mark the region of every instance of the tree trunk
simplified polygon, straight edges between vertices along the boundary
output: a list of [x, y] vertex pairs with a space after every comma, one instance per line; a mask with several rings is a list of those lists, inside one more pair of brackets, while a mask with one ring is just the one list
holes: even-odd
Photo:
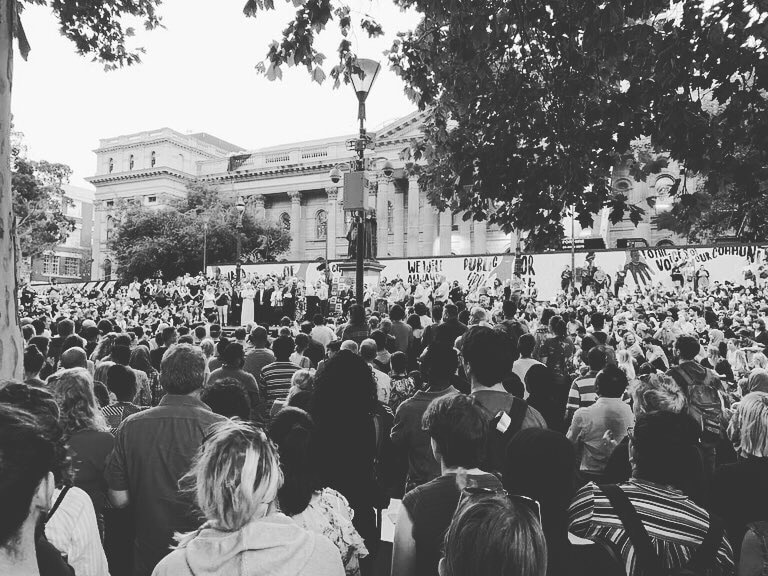
[[0, 299], [0, 380], [12, 378], [21, 379], [23, 352], [21, 335], [18, 322], [15, 238], [14, 217], [12, 207], [10, 153], [11, 105], [13, 66], [13, 20], [15, 16], [14, 4], [15, 0], [0, 0]]

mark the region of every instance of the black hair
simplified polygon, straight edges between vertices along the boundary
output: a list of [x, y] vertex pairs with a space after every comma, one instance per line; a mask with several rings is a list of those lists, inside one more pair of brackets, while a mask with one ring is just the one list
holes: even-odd
[[162, 341], [165, 346], [171, 345], [175, 340], [178, 334], [175, 327], [166, 327], [162, 332]]
[[240, 368], [243, 366], [244, 356], [244, 349], [241, 343], [235, 342], [231, 342], [226, 347], [221, 354], [220, 357], [221, 362], [229, 367], [236, 368]]
[[107, 380], [105, 383], [109, 391], [113, 392], [119, 401], [126, 402], [133, 402], [137, 393], [137, 381], [135, 372], [124, 365], [118, 363], [110, 367], [107, 372]]
[[75, 327], [74, 322], [69, 319], [61, 319], [56, 325], [56, 329], [57, 335], [61, 337], [62, 339], [74, 333]]
[[518, 310], [518, 306], [516, 302], [509, 300], [505, 300], [502, 305], [502, 310], [504, 317], [509, 318], [514, 317]]
[[128, 346], [120, 345], [115, 345], [112, 349], [110, 356], [112, 361], [116, 363], [124, 366], [128, 365], [130, 361], [131, 351]]
[[203, 340], [207, 335], [207, 331], [205, 327], [206, 326], [197, 326], [194, 331], [194, 333], [195, 337], [199, 340]]
[[399, 304], [395, 304], [390, 310], [389, 314], [390, 318], [393, 322], [398, 321], [403, 321], [405, 318], [405, 312], [403, 308]]
[[311, 458], [314, 424], [308, 413], [296, 407], [286, 407], [274, 417], [269, 429], [269, 437], [277, 444], [284, 478], [283, 484], [277, 493], [281, 511], [289, 516], [299, 514], [307, 508], [315, 491], [322, 487], [313, 466]]
[[527, 333], [521, 335], [518, 341], [518, 351], [521, 357], [529, 358], [532, 354], [534, 350], [536, 345], [536, 341], [534, 335]]
[[206, 386], [201, 396], [201, 400], [210, 407], [213, 412], [228, 418], [237, 417], [244, 421], [248, 421], [250, 417], [251, 407], [251, 402], [248, 393], [242, 384], [236, 378], [228, 377], [216, 381], [209, 386]]
[[130, 335], [122, 333], [117, 335], [114, 339], [113, 345], [118, 346], [125, 346], [130, 347], [132, 342]]
[[626, 389], [628, 384], [627, 375], [618, 367], [609, 363], [597, 375], [595, 379], [595, 385], [598, 393], [601, 397], [614, 398], [620, 398]]
[[436, 443], [446, 466], [453, 467], [474, 468], [480, 465], [484, 456], [488, 425], [488, 419], [483, 409], [473, 397], [461, 394], [452, 394], [439, 397], [430, 403], [422, 418], [422, 427]]
[[29, 340], [29, 345], [35, 345], [42, 354], [47, 357], [50, 341], [47, 337], [43, 336], [35, 336]]
[[295, 343], [293, 338], [286, 336], [279, 336], [272, 344], [272, 349], [277, 361], [287, 362], [295, 349]]
[[427, 349], [422, 361], [426, 370], [429, 375], [430, 384], [437, 384], [443, 382], [448, 383], [447, 379], [455, 374], [458, 367], [458, 356], [456, 351], [450, 343], [439, 341], [434, 341]]
[[591, 371], [600, 371], [608, 364], [608, 355], [604, 345], [592, 346], [587, 354], [588, 365]]
[[23, 361], [24, 367], [24, 371], [28, 373], [39, 373], [45, 363], [45, 357], [36, 346], [30, 345], [25, 348]]
[[314, 314], [312, 320], [313, 324], [319, 326], [325, 324], [325, 320], [322, 314]]
[[237, 328], [234, 332], [234, 338], [237, 340], [244, 340], [246, 336], [246, 329], [241, 327]]
[[700, 344], [698, 338], [692, 335], [684, 334], [676, 339], [675, 346], [678, 351], [681, 360], [693, 360], [700, 351]]
[[414, 312], [419, 316], [427, 315], [428, 314], [428, 310], [426, 305], [422, 302], [418, 302], [414, 304]]
[[464, 359], [469, 365], [474, 376], [481, 385], [489, 387], [501, 382], [505, 375], [511, 370], [512, 358], [508, 353], [508, 342], [506, 336], [488, 327], [482, 326], [473, 326], [464, 334], [461, 352]]
[[86, 345], [86, 341], [81, 337], [76, 334], [70, 334], [64, 338], [61, 348], [60, 352], [62, 353], [71, 348], [77, 347], [85, 349]]
[[398, 351], [391, 355], [390, 360], [392, 372], [396, 374], [402, 374], [406, 372], [408, 359], [405, 353]]
[[194, 340], [193, 336], [189, 334], [185, 334], [185, 335], [179, 337], [177, 341], [178, 344], [194, 344]]

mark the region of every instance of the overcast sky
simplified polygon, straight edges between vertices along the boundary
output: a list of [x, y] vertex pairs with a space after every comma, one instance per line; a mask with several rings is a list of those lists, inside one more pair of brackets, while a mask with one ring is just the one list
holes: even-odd
[[[149, 32], [137, 27], [136, 44], [147, 48], [141, 64], [122, 70], [105, 73], [103, 66], [75, 53], [74, 45], [59, 35], [55, 18], [46, 7], [28, 7], [21, 16], [32, 50], [26, 63], [16, 54], [12, 106], [15, 128], [24, 133], [30, 157], [68, 164], [74, 172], [71, 184], [91, 187], [82, 180], [95, 172], [95, 150], [99, 139], [167, 126], [182, 132], [204, 131], [249, 149], [350, 133], [356, 131], [356, 99], [349, 85], [333, 91], [331, 79], [320, 86], [312, 82], [304, 69], [286, 69], [282, 81], [270, 82], [256, 72], [254, 66], [263, 59], [269, 42], [278, 36], [294, 10], [291, 4], [280, 3], [277, 11], [251, 19], [242, 15], [243, 0], [165, 0], [160, 9], [166, 28]], [[386, 0], [350, 2], [358, 17], [364, 12], [374, 15], [385, 28], [385, 37], [371, 41], [360, 31], [350, 37], [360, 55], [385, 61], [382, 51], [389, 47], [396, 31], [415, 27], [417, 15], [402, 13]], [[371, 130], [416, 109], [404, 96], [402, 82], [388, 70], [382, 70], [368, 101], [368, 125]], [[333, 21], [319, 47], [332, 64], [339, 30]]]

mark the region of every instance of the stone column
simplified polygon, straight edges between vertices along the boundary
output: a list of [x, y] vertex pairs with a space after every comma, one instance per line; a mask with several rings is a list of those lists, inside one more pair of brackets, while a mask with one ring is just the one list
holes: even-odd
[[94, 210], [93, 214], [94, 226], [92, 245], [92, 252], [91, 279], [100, 279], [102, 275], [98, 272], [102, 262], [103, 239], [102, 236], [106, 223], [105, 218], [104, 205], [103, 201], [97, 200], [94, 203]]
[[303, 235], [301, 217], [301, 191], [292, 191], [288, 193], [291, 203], [291, 227], [290, 232], [291, 236], [290, 259], [297, 260], [301, 258], [302, 252], [302, 239]]
[[452, 217], [450, 209], [447, 209], [439, 213], [439, 256], [446, 256], [451, 254]]
[[329, 261], [336, 258], [336, 248], [338, 232], [337, 229], [337, 216], [338, 208], [337, 204], [338, 194], [338, 187], [328, 187], [326, 190], [328, 203], [327, 214], [327, 241], [326, 257]]
[[252, 194], [246, 198], [247, 208], [251, 215], [256, 220], [261, 220], [265, 219], [265, 199], [263, 194]]
[[483, 254], [487, 252], [487, 248], [486, 244], [487, 238], [487, 221], [473, 221], [474, 231], [474, 244], [472, 248], [472, 254]]
[[464, 220], [463, 217], [466, 212], [463, 212], [457, 215], [459, 237], [461, 238], [462, 254], [471, 254], [471, 242], [472, 220]]
[[422, 204], [421, 207], [421, 224], [420, 224], [422, 240], [421, 245], [421, 254], [426, 257], [432, 256], [434, 251], [435, 230], [435, 226], [437, 218], [437, 214], [434, 208], [429, 202], [426, 193], [422, 191], [420, 195]]
[[404, 257], [404, 236], [406, 213], [404, 203], [404, 197], [405, 193], [403, 190], [399, 190], [395, 187], [392, 194], [393, 210], [393, 241], [391, 255], [397, 257]]
[[419, 256], [419, 251], [420, 230], [419, 213], [419, 188], [417, 179], [414, 175], [408, 178], [408, 196], [407, 235], [407, 255], [410, 257]]
[[383, 174], [378, 174], [378, 190], [375, 207], [377, 220], [377, 257], [385, 257], [389, 255], [389, 250], [388, 241], [389, 237], [388, 228], [388, 202], [391, 201], [391, 177], [387, 177]]

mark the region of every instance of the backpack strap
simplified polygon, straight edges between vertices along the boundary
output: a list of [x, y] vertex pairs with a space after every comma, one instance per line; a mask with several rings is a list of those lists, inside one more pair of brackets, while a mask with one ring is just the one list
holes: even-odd
[[715, 564], [717, 553], [721, 544], [724, 527], [722, 521], [717, 517], [710, 514], [710, 524], [704, 539], [686, 566], [690, 570], [703, 571]]
[[68, 485], [63, 487], [58, 496], [54, 504], [50, 510], [47, 515], [46, 522], [49, 521], [63, 501], [65, 497], [71, 486]]
[[614, 510], [622, 524], [632, 544], [638, 559], [638, 564], [645, 574], [664, 574], [663, 564], [656, 553], [650, 538], [643, 524], [637, 511], [624, 491], [617, 484], [601, 485], [600, 488], [608, 498]]
[[519, 432], [528, 410], [528, 405], [526, 401], [519, 398], [514, 399], [508, 411], [509, 416], [511, 421], [507, 433], [508, 439], [511, 439], [511, 436]]

